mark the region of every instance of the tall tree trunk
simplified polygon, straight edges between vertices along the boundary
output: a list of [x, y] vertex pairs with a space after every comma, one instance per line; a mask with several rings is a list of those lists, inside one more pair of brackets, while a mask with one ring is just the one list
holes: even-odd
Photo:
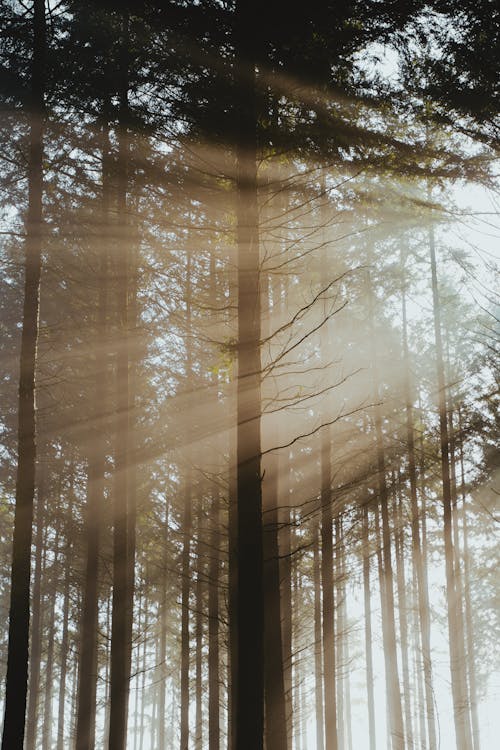
[[203, 738], [203, 690], [202, 667], [203, 627], [204, 593], [203, 577], [204, 573], [204, 567], [202, 535], [202, 529], [204, 525], [204, 510], [202, 497], [200, 498], [198, 512], [197, 535], [197, 572], [196, 589], [195, 646], [195, 750], [202, 750]]
[[221, 522], [220, 513], [220, 499], [217, 489], [213, 495], [211, 513], [210, 549], [209, 572], [208, 611], [208, 687], [209, 691], [208, 708], [208, 750], [220, 750], [220, 685], [219, 662], [219, 593], [220, 559], [219, 547], [221, 542], [220, 526]]
[[449, 449], [449, 440], [446, 401], [446, 391], [440, 306], [438, 287], [434, 231], [432, 225], [429, 231], [429, 244], [431, 264], [432, 286], [438, 394], [441, 466], [443, 511], [443, 527], [445, 558], [448, 633], [453, 704], [457, 750], [469, 750], [472, 746], [472, 737], [466, 701], [466, 693], [464, 681], [464, 645], [457, 631], [457, 594], [455, 584], [455, 574], [452, 521], [452, 506]]
[[[93, 416], [96, 429], [90, 437], [87, 476], [87, 503], [85, 523], [86, 557], [83, 603], [80, 627], [80, 651], [75, 750], [95, 750], [95, 721], [97, 674], [97, 648], [100, 532], [105, 494], [106, 426], [107, 355], [106, 338], [108, 298], [108, 260], [106, 248], [103, 244], [99, 259], [99, 269], [96, 332], [95, 379], [93, 405]], [[110, 188], [107, 170], [110, 148], [108, 123], [104, 122], [102, 132], [102, 217], [105, 237], [109, 236], [108, 228], [110, 217]]]
[[[272, 452], [264, 457], [262, 467], [265, 478], [263, 482], [263, 507], [264, 511], [263, 532], [264, 582], [264, 670], [265, 692], [265, 733], [266, 747], [278, 750], [287, 750], [287, 731], [284, 680], [280, 579], [279, 538], [279, 454]], [[271, 302], [269, 274], [265, 273], [261, 293], [266, 307], [263, 336], [270, 336], [272, 332], [271, 318], [278, 307], [279, 290], [273, 289], [273, 298]], [[278, 422], [276, 416], [272, 414], [267, 417], [266, 433], [266, 444], [270, 449], [280, 444]], [[271, 399], [275, 394], [269, 393]]]
[[46, 469], [42, 458], [40, 462], [39, 477], [39, 483], [37, 493], [36, 522], [36, 544], [33, 598], [33, 604], [30, 666], [28, 712], [26, 735], [26, 750], [35, 750], [38, 710], [40, 674], [42, 622], [42, 596], [41, 591], [42, 569], [42, 557], [44, 537], [43, 530], [44, 526], [45, 482]]
[[[180, 750], [188, 750], [189, 744], [189, 707], [190, 699], [189, 668], [190, 656], [189, 607], [191, 567], [190, 563], [192, 524], [192, 496], [191, 477], [189, 473], [186, 482], [186, 490], [182, 525], [183, 539], [182, 559], [181, 618], [181, 681], [180, 688], [181, 692], [180, 715]], [[192, 356], [190, 339], [192, 319], [191, 266], [191, 257], [188, 252], [186, 266], [186, 323], [188, 332], [186, 350], [186, 376], [188, 383], [193, 374], [192, 369]], [[190, 445], [191, 437], [188, 430], [187, 439], [187, 444]]]
[[57, 741], [56, 746], [57, 750], [64, 750], [65, 716], [67, 672], [67, 660], [69, 645], [70, 587], [70, 575], [71, 571], [70, 558], [71, 546], [70, 527], [73, 520], [74, 490], [74, 481], [75, 473], [74, 456], [70, 455], [70, 473], [68, 489], [68, 502], [67, 506], [68, 520], [66, 530], [65, 557], [65, 566], [63, 596], [63, 608], [62, 631], [60, 653], [60, 674], [58, 704]]
[[181, 670], [180, 689], [181, 693], [180, 700], [180, 750], [188, 750], [189, 744], [189, 707], [190, 697], [189, 674], [190, 650], [189, 623], [190, 567], [191, 528], [192, 524], [191, 489], [188, 479], [185, 496], [182, 528], [183, 532], [181, 603]]
[[406, 279], [404, 267], [404, 257], [402, 252], [401, 262], [402, 278], [402, 308], [403, 330], [403, 346], [405, 369], [405, 384], [406, 437], [408, 454], [408, 470], [410, 486], [412, 542], [412, 558], [417, 580], [418, 604], [422, 645], [427, 723], [429, 743], [429, 750], [436, 750], [436, 728], [434, 704], [431, 651], [430, 640], [430, 615], [429, 598], [427, 582], [424, 572], [425, 561], [421, 548], [417, 485], [415, 442], [413, 411], [410, 359], [408, 340], [408, 332], [406, 294]]
[[[64, 583], [63, 598], [63, 609], [62, 630], [60, 654], [60, 674], [58, 706], [57, 750], [64, 750], [65, 724], [65, 716], [67, 673], [67, 663], [69, 647], [69, 626], [70, 600], [71, 544], [68, 531], [68, 538], [66, 544]], [[68, 510], [71, 521], [73, 502], [73, 482], [71, 478], [70, 487], [70, 501]]]
[[337, 731], [339, 750], [345, 750], [344, 679], [344, 673], [345, 665], [343, 661], [344, 640], [343, 617], [342, 566], [341, 560], [343, 552], [341, 538], [342, 538], [341, 523], [341, 512], [339, 511], [335, 517], [334, 525], [335, 545], [334, 582], [335, 592], [334, 597], [336, 602], [335, 613], [335, 628], [336, 668]]
[[323, 688], [322, 647], [321, 593], [320, 564], [320, 553], [319, 544], [320, 524], [314, 527], [313, 552], [313, 575], [314, 597], [314, 645], [315, 667], [315, 702], [316, 750], [324, 750], [324, 721]]
[[279, 513], [280, 521], [279, 547], [280, 553], [280, 568], [281, 590], [283, 675], [285, 698], [285, 704], [287, 731], [287, 745], [290, 750], [292, 746], [293, 705], [292, 664], [292, 575], [291, 542], [290, 491], [288, 476], [289, 453], [284, 457], [279, 457], [278, 477], [282, 506]]
[[471, 592], [470, 563], [468, 534], [467, 501], [465, 477], [463, 431], [461, 412], [460, 407], [458, 411], [460, 443], [460, 460], [462, 507], [463, 550], [464, 562], [464, 598], [467, 656], [467, 668], [469, 680], [469, 688], [473, 741], [473, 750], [480, 750], [480, 731], [479, 727], [476, 671], [476, 667]]
[[336, 667], [335, 650], [334, 605], [334, 578], [332, 501], [331, 484], [331, 437], [329, 427], [324, 427], [321, 439], [321, 551], [323, 640], [323, 663], [325, 714], [325, 750], [338, 750], [337, 722]]
[[127, 199], [129, 173], [128, 88], [128, 76], [129, 19], [127, 11], [123, 11], [121, 21], [119, 67], [119, 125], [118, 136], [116, 238], [115, 253], [116, 301], [118, 345], [116, 359], [115, 459], [113, 495], [113, 578], [110, 696], [109, 750], [125, 750], [126, 745], [130, 668], [131, 613], [130, 548], [129, 492], [130, 486], [129, 468], [130, 402], [129, 377], [129, 230]]
[[167, 543], [169, 539], [169, 504], [167, 500], [166, 504], [164, 525], [163, 544], [163, 565], [161, 575], [161, 593], [159, 619], [160, 634], [159, 651], [159, 672], [160, 676], [159, 693], [159, 704], [158, 708], [159, 714], [159, 750], [166, 749], [166, 724], [167, 720], [166, 713], [167, 659], [167, 624], [168, 620], [167, 601], [167, 584], [166, 586], [168, 561], [167, 554]]
[[410, 679], [409, 658], [408, 613], [404, 559], [404, 532], [400, 478], [394, 478], [393, 507], [393, 520], [396, 562], [397, 596], [399, 617], [403, 686], [403, 696], [406, 744], [410, 750], [414, 748]]
[[346, 563], [346, 551], [343, 533], [343, 526], [341, 517], [340, 533], [341, 555], [341, 587], [342, 603], [341, 614], [343, 645], [342, 657], [343, 665], [343, 684], [344, 698], [345, 720], [345, 746], [346, 750], [352, 750], [352, 723], [351, 700], [350, 677], [350, 660], [349, 637], [346, 582], [347, 578]]
[[363, 546], [363, 579], [364, 601], [364, 623], [366, 670], [367, 698], [368, 708], [369, 750], [376, 750], [375, 714], [374, 699], [374, 679], [373, 662], [372, 639], [372, 622], [371, 607], [370, 584], [370, 557], [369, 534], [368, 502], [363, 505], [362, 512]]
[[238, 326], [237, 435], [237, 565], [238, 575], [237, 604], [238, 652], [237, 661], [236, 750], [263, 750], [263, 637], [264, 623], [263, 600], [263, 563], [260, 419], [261, 414], [260, 305], [260, 271], [257, 187], [257, 116], [255, 50], [259, 20], [252, 4], [237, 0], [235, 14], [236, 80], [237, 87], [235, 108], [237, 125], [237, 178]]
[[21, 340], [18, 408], [18, 453], [12, 559], [7, 666], [2, 743], [2, 750], [23, 750], [27, 697], [30, 617], [30, 573], [36, 458], [36, 423], [35, 378], [39, 321], [39, 302], [42, 259], [41, 253], [43, 229], [43, 147], [44, 125], [44, 84], [46, 29], [45, 0], [33, 0], [33, 46], [31, 72], [31, 89], [28, 115], [30, 123], [28, 164], [28, 206], [26, 222], [24, 296]]
[[[50, 750], [52, 742], [53, 698], [53, 677], [54, 655], [54, 644], [56, 632], [55, 612], [56, 608], [57, 590], [57, 569], [59, 558], [59, 527], [57, 527], [54, 542], [54, 557], [52, 567], [52, 574], [49, 583], [50, 594], [49, 599], [47, 650], [47, 655], [45, 667], [44, 709], [42, 727], [42, 739], [41, 744], [42, 750]], [[61, 494], [61, 482], [59, 482], [58, 500], [56, 510], [60, 507], [59, 502]], [[62, 478], [62, 469], [60, 476]]]
[[383, 585], [380, 590], [383, 595], [381, 603], [384, 654], [386, 673], [391, 742], [393, 750], [405, 750], [405, 741], [398, 666], [394, 602], [394, 587], [391, 548], [391, 536], [389, 520], [388, 495], [382, 425], [382, 415], [379, 401], [380, 383], [378, 371], [378, 361], [375, 346], [376, 337], [373, 304], [373, 291], [370, 275], [368, 272], [368, 303], [369, 327], [371, 343], [372, 378], [374, 409], [374, 418], [376, 449], [378, 494], [382, 523], [382, 561]]

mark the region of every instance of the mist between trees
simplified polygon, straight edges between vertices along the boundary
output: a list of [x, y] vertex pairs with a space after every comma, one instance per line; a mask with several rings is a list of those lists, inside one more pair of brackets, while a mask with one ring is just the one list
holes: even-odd
[[3, 717], [2, 750], [343, 750], [492, 749], [498, 734], [498, 590], [499, 404], [498, 333], [498, 9], [491, 2], [312, 2], [302, 7], [280, 2], [98, 2], [1, 1], [1, 291], [0, 604], [4, 626], [0, 643]]

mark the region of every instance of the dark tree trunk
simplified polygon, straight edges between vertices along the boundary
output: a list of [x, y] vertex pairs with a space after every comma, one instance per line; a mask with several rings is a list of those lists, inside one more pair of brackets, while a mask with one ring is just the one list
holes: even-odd
[[320, 529], [319, 525], [314, 527], [313, 553], [314, 557], [313, 562], [314, 608], [314, 646], [315, 668], [315, 708], [316, 742], [316, 750], [324, 750], [324, 721], [323, 688], [322, 647], [321, 587], [320, 568], [320, 556], [319, 539]]
[[[166, 742], [166, 725], [167, 721], [166, 710], [167, 661], [167, 624], [168, 620], [167, 597], [167, 568], [168, 564], [167, 549], [167, 545], [169, 537], [169, 505], [167, 501], [166, 505], [163, 540], [163, 566], [161, 580], [160, 619], [159, 656], [159, 675], [160, 675], [158, 708], [159, 714], [158, 727], [159, 725], [159, 749], [162, 750], [167, 747]], [[135, 737], [135, 743], [137, 740], [137, 731]], [[137, 721], [137, 707], [136, 709], [136, 723]], [[139, 661], [139, 652], [137, 658]]]
[[[95, 377], [93, 407], [96, 430], [90, 437], [87, 486], [87, 503], [85, 524], [86, 546], [86, 559], [83, 604], [80, 627], [80, 658], [75, 750], [95, 750], [95, 717], [97, 674], [97, 648], [99, 559], [100, 531], [104, 501], [104, 484], [106, 441], [106, 421], [107, 357], [106, 336], [108, 296], [108, 260], [106, 248], [102, 246], [99, 261], [98, 308], [96, 326], [97, 354], [95, 358]], [[108, 124], [104, 123], [102, 137], [102, 217], [105, 237], [109, 236], [108, 228], [110, 215], [109, 177], [106, 166], [110, 151]]]
[[26, 736], [26, 750], [35, 750], [39, 695], [41, 648], [42, 614], [42, 597], [41, 593], [43, 540], [45, 492], [45, 467], [42, 459], [40, 465], [40, 474], [37, 495], [36, 522], [36, 544], [33, 598], [33, 604], [30, 665], [28, 713]]
[[363, 544], [363, 578], [364, 600], [364, 624], [366, 667], [366, 674], [369, 736], [370, 750], [376, 750], [375, 714], [374, 699], [374, 678], [373, 663], [372, 640], [372, 623], [371, 606], [370, 583], [370, 557], [369, 534], [368, 502], [363, 507], [362, 512]]
[[[279, 537], [279, 454], [272, 452], [264, 457], [262, 468], [265, 478], [263, 484], [263, 507], [264, 511], [263, 534], [264, 580], [264, 669], [265, 691], [265, 734], [266, 748], [273, 748], [277, 750], [287, 750], [287, 733], [284, 683], [280, 577]], [[262, 296], [266, 306], [264, 336], [271, 335], [271, 316], [277, 305], [271, 303], [269, 275], [265, 274], [266, 283], [262, 285]], [[266, 442], [270, 449], [280, 444], [278, 423], [274, 415], [269, 415], [266, 430]], [[269, 393], [270, 399], [275, 394]]]
[[202, 500], [200, 499], [198, 511], [197, 536], [197, 552], [196, 556], [197, 564], [197, 574], [195, 594], [196, 600], [195, 633], [195, 741], [194, 745], [196, 750], [202, 750], [203, 738], [203, 691], [202, 668], [203, 629], [204, 599], [204, 590], [203, 579], [205, 566], [204, 561], [203, 544], [202, 540], [203, 518], [204, 509]]
[[334, 628], [335, 636], [336, 662], [336, 689], [337, 711], [337, 732], [338, 746], [340, 750], [345, 750], [344, 679], [344, 672], [345, 666], [343, 660], [344, 643], [343, 616], [342, 567], [341, 557], [342, 557], [342, 547], [341, 516], [339, 511], [335, 517], [334, 527], [335, 543], [334, 586], [335, 590], [334, 599], [336, 603], [335, 610], [335, 624]]
[[260, 381], [261, 377], [260, 344], [260, 271], [257, 193], [257, 112], [255, 62], [255, 49], [258, 27], [256, 10], [251, 4], [238, 0], [236, 4], [235, 19], [236, 74], [237, 170], [236, 188], [237, 196], [238, 310], [237, 449], [237, 567], [238, 573], [237, 606], [238, 643], [236, 701], [236, 750], [263, 750], [263, 695], [264, 691], [263, 652], [264, 613], [263, 608], [263, 562], [260, 423], [261, 409]]
[[189, 625], [189, 607], [190, 585], [190, 558], [192, 515], [191, 502], [191, 489], [188, 482], [185, 495], [182, 528], [183, 534], [182, 569], [181, 598], [181, 670], [180, 689], [181, 693], [180, 700], [180, 750], [188, 750], [189, 744], [189, 707], [190, 697], [189, 674], [190, 650]]
[[128, 86], [129, 73], [128, 69], [129, 25], [128, 11], [122, 13], [118, 77], [119, 81], [119, 112], [118, 153], [116, 183], [117, 189], [115, 263], [117, 331], [118, 344], [116, 358], [115, 461], [113, 495], [113, 574], [110, 696], [109, 750], [125, 750], [126, 744], [130, 670], [131, 628], [131, 603], [133, 592], [130, 577], [131, 522], [129, 517], [130, 491], [129, 460], [130, 447], [129, 328], [129, 286], [130, 272], [129, 231], [127, 198], [129, 173]]
[[33, 43], [29, 113], [30, 125], [28, 167], [28, 207], [26, 221], [24, 297], [21, 342], [18, 411], [18, 455], [12, 561], [7, 666], [2, 743], [2, 750], [23, 750], [27, 699], [30, 618], [30, 572], [36, 459], [36, 425], [35, 378], [39, 321], [39, 303], [42, 257], [41, 253], [43, 229], [43, 147], [44, 125], [44, 76], [46, 31], [45, 0], [33, 0]]
[[325, 711], [325, 750], [337, 750], [338, 745], [337, 724], [336, 668], [335, 649], [334, 604], [334, 576], [332, 503], [331, 482], [331, 439], [329, 427], [323, 429], [321, 440], [321, 560], [322, 586], [322, 616], [324, 693]]
[[208, 709], [208, 750], [220, 750], [220, 685], [219, 662], [219, 592], [220, 558], [219, 548], [221, 543], [220, 524], [220, 499], [216, 490], [212, 499], [211, 517], [209, 576], [208, 607], [208, 686], [209, 690]]

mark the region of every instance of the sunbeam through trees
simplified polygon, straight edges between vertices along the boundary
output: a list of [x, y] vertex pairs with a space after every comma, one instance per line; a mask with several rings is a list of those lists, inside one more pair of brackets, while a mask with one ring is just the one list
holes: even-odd
[[295, 3], [255, 0], [0, 0], [0, 378], [0, 561], [2, 750], [494, 750], [500, 735], [500, 633], [498, 533], [500, 492], [499, 103], [500, 12], [493, 0], [356, 0]]

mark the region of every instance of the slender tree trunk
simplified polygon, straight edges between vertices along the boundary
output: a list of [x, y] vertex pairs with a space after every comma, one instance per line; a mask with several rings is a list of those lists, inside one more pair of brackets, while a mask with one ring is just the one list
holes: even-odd
[[366, 503], [363, 507], [362, 511], [363, 517], [362, 521], [363, 525], [363, 578], [364, 600], [364, 624], [366, 667], [367, 700], [368, 706], [368, 721], [370, 750], [376, 750], [375, 712], [374, 701], [374, 678], [373, 663], [372, 640], [372, 622], [371, 607], [370, 584], [370, 558], [368, 504]]
[[[69, 625], [70, 605], [71, 541], [70, 537], [71, 531], [67, 526], [66, 535], [65, 564], [63, 599], [63, 608], [62, 631], [60, 654], [60, 680], [59, 685], [58, 708], [57, 750], [64, 750], [65, 718], [66, 689], [67, 677], [67, 659], [69, 647]], [[68, 514], [69, 522], [68, 526], [72, 523], [73, 517], [74, 493], [74, 477], [75, 473], [74, 460], [73, 455], [71, 458], [69, 486], [68, 489]]]
[[208, 645], [209, 649], [208, 662], [208, 682], [209, 694], [208, 717], [209, 724], [208, 731], [208, 750], [220, 750], [220, 685], [219, 662], [219, 593], [220, 559], [219, 547], [221, 543], [220, 526], [221, 522], [220, 513], [220, 498], [216, 489], [212, 498], [211, 518], [209, 577], [208, 606]]
[[167, 719], [166, 714], [167, 659], [167, 624], [168, 620], [167, 601], [167, 584], [166, 586], [168, 561], [167, 554], [167, 543], [169, 539], [169, 504], [167, 500], [166, 504], [163, 541], [163, 567], [161, 581], [160, 620], [159, 667], [160, 678], [159, 691], [159, 750], [166, 750], [166, 723]]
[[[301, 701], [300, 703], [302, 674], [301, 663], [300, 631], [299, 627], [301, 610], [299, 593], [300, 589], [299, 576], [299, 566], [296, 554], [292, 559], [292, 608], [295, 615], [292, 625], [292, 649], [293, 663], [292, 680], [294, 689], [293, 692], [293, 700], [292, 729], [294, 737], [295, 750], [307, 750], [302, 745], [301, 718]], [[295, 510], [293, 516], [295, 523], [297, 516]]]
[[313, 554], [313, 575], [314, 597], [314, 644], [315, 666], [315, 707], [316, 729], [316, 750], [324, 750], [324, 721], [323, 688], [322, 649], [322, 629], [321, 606], [320, 550], [319, 543], [320, 525], [314, 527]]
[[189, 677], [190, 646], [189, 629], [189, 607], [190, 585], [190, 558], [192, 515], [191, 502], [191, 488], [188, 480], [185, 496], [182, 528], [183, 533], [181, 601], [182, 612], [181, 617], [181, 672], [180, 689], [181, 693], [180, 700], [180, 750], [188, 750], [189, 744], [189, 704], [190, 700]]
[[26, 735], [26, 750], [35, 750], [39, 694], [41, 652], [42, 610], [42, 596], [41, 592], [43, 539], [45, 492], [45, 467], [42, 459], [40, 463], [40, 475], [37, 496], [36, 521], [36, 544], [33, 598], [32, 633], [31, 642], [28, 715]]
[[[208, 569], [208, 750], [220, 750], [220, 676], [219, 619], [220, 615], [219, 598], [219, 581], [221, 574], [220, 548], [222, 543], [221, 524], [221, 501], [218, 488], [214, 486], [209, 510], [210, 526], [210, 533], [208, 539], [208, 550], [209, 554]], [[217, 281], [217, 269], [215, 253], [211, 253], [210, 262], [211, 298], [214, 305], [216, 305], [218, 288]], [[218, 377], [214, 374], [212, 381], [216, 389]]]
[[349, 637], [346, 582], [347, 578], [346, 563], [346, 551], [343, 533], [343, 525], [341, 520], [341, 528], [340, 541], [342, 553], [341, 556], [341, 571], [342, 619], [343, 649], [342, 655], [343, 665], [343, 684], [344, 696], [345, 718], [345, 744], [346, 750], [352, 750], [352, 725], [351, 702], [350, 677], [350, 660]]
[[255, 56], [258, 22], [254, 7], [242, 0], [236, 0], [235, 30], [237, 99], [235, 108], [237, 124], [237, 179], [238, 317], [237, 445], [237, 565], [238, 575], [237, 606], [238, 650], [237, 663], [236, 750], [263, 750], [263, 640], [264, 623], [263, 600], [263, 563], [260, 420], [261, 413], [260, 308], [260, 271], [257, 193], [257, 114]]
[[383, 595], [381, 603], [384, 652], [387, 684], [391, 742], [393, 750], [405, 750], [405, 741], [398, 666], [394, 602], [394, 589], [391, 548], [391, 537], [389, 521], [388, 495], [382, 425], [382, 416], [379, 401], [379, 390], [380, 386], [377, 356], [375, 348], [375, 326], [373, 306], [373, 291], [369, 273], [368, 275], [369, 328], [372, 345], [371, 357], [372, 361], [372, 376], [374, 408], [374, 420], [376, 444], [378, 494], [382, 521], [382, 531], [383, 585], [380, 590]]
[[33, 0], [33, 46], [31, 76], [31, 92], [29, 110], [30, 125], [28, 167], [28, 207], [26, 221], [24, 298], [21, 340], [18, 412], [18, 454], [12, 560], [7, 663], [2, 750], [23, 750], [27, 699], [30, 618], [30, 573], [36, 458], [36, 423], [35, 378], [39, 321], [39, 302], [42, 259], [41, 252], [43, 229], [43, 164], [45, 47], [46, 33], [45, 0]]
[[400, 494], [399, 478], [395, 482], [393, 502], [393, 517], [396, 563], [397, 593], [400, 631], [403, 686], [403, 697], [406, 739], [407, 747], [412, 750], [414, 746], [410, 681], [409, 658], [408, 613], [404, 560], [404, 531], [401, 494]]
[[[136, 652], [135, 666], [136, 672], [136, 684], [134, 705], [133, 744], [133, 749], [137, 750], [138, 746], [139, 722], [139, 696], [140, 692], [138, 684], [140, 680], [141, 670], [141, 650], [139, 645]], [[138, 613], [137, 615], [139, 632], [143, 633], [143, 637], [146, 638], [146, 634], [144, 631], [142, 619], [143, 617], [143, 598], [142, 593], [139, 595], [138, 608]], [[162, 621], [161, 609], [160, 612], [160, 628]], [[161, 709], [161, 698], [160, 696], [160, 711]]]
[[458, 413], [460, 441], [460, 459], [461, 479], [462, 513], [463, 544], [465, 589], [464, 594], [467, 655], [467, 668], [468, 672], [471, 715], [473, 738], [473, 750], [480, 750], [480, 733], [477, 703], [476, 666], [471, 593], [470, 562], [468, 532], [467, 509], [464, 459], [463, 428], [460, 407]]
[[[85, 525], [86, 547], [86, 562], [82, 613], [80, 627], [80, 658], [75, 750], [95, 750], [95, 719], [97, 672], [97, 648], [99, 559], [100, 537], [105, 490], [104, 483], [106, 444], [106, 399], [107, 363], [106, 336], [108, 296], [108, 259], [106, 249], [103, 245], [100, 253], [99, 264], [98, 305], [96, 332], [97, 354], [95, 360], [95, 378], [93, 408], [96, 430], [90, 438], [88, 462], [87, 503]], [[107, 122], [103, 125], [102, 140], [102, 196], [104, 236], [108, 236], [109, 213], [110, 209], [109, 178], [106, 165], [110, 150], [108, 126]]]
[[322, 575], [323, 661], [325, 713], [325, 750], [338, 750], [337, 722], [336, 667], [335, 650], [334, 603], [334, 577], [332, 499], [331, 486], [331, 442], [330, 429], [325, 427], [321, 439], [321, 571]]
[[145, 596], [144, 605], [144, 610], [145, 614], [144, 619], [144, 640], [142, 652], [142, 663], [141, 708], [139, 722], [139, 750], [143, 750], [146, 731], [145, 722], [146, 696], [147, 692], [146, 688], [147, 666], [147, 646], [148, 640], [149, 614], [148, 601]]
[[342, 565], [342, 557], [343, 551], [342, 547], [341, 516], [339, 511], [334, 520], [335, 548], [334, 583], [336, 607], [335, 608], [335, 625], [334, 629], [335, 635], [336, 663], [336, 688], [337, 710], [337, 726], [338, 744], [339, 750], [345, 750], [345, 716], [344, 711], [345, 707], [344, 698], [344, 672], [345, 666], [343, 660], [344, 643], [343, 618]]
[[[287, 734], [283, 660], [282, 626], [280, 585], [279, 530], [279, 454], [271, 452], [264, 458], [262, 466], [265, 477], [263, 484], [263, 504], [264, 512], [263, 535], [264, 575], [264, 669], [265, 691], [265, 732], [266, 748], [277, 750], [287, 750]], [[271, 333], [271, 316], [278, 306], [271, 303], [269, 278], [266, 273], [262, 291], [263, 300], [267, 307], [263, 334], [268, 337]], [[267, 445], [270, 449], [280, 444], [278, 424], [275, 415], [268, 415], [265, 432]], [[269, 393], [270, 398], [275, 394]]]
[[113, 585], [111, 661], [109, 750], [126, 750], [127, 722], [130, 672], [131, 626], [131, 600], [133, 596], [130, 577], [130, 541], [129, 494], [130, 487], [129, 466], [130, 435], [129, 342], [129, 230], [127, 199], [129, 171], [128, 92], [128, 68], [129, 24], [128, 11], [122, 13], [119, 64], [119, 116], [117, 182], [117, 216], [115, 253], [116, 299], [118, 346], [116, 360], [115, 460], [113, 496]]
[[421, 631], [427, 722], [429, 742], [429, 750], [436, 750], [436, 728], [433, 691], [432, 667], [430, 637], [430, 613], [427, 581], [424, 572], [425, 560], [422, 554], [420, 537], [419, 514], [417, 492], [417, 483], [413, 409], [411, 392], [412, 386], [410, 376], [410, 357], [408, 341], [408, 331], [406, 301], [406, 279], [404, 269], [404, 258], [401, 257], [402, 279], [403, 346], [405, 367], [405, 393], [406, 435], [408, 455], [408, 470], [410, 486], [412, 542], [412, 561], [416, 572], [420, 626]]
[[452, 507], [449, 450], [449, 440], [447, 416], [445, 382], [440, 306], [438, 289], [434, 232], [432, 226], [429, 232], [429, 243], [431, 266], [437, 377], [438, 391], [443, 512], [443, 526], [445, 557], [447, 608], [451, 679], [457, 750], [469, 750], [472, 746], [472, 738], [465, 696], [466, 694], [463, 676], [464, 658], [464, 644], [460, 640], [457, 630], [457, 594], [455, 584], [455, 575], [452, 522]]
[[[54, 555], [51, 579], [49, 583], [50, 588], [49, 607], [47, 649], [47, 656], [45, 666], [44, 710], [42, 728], [42, 750], [50, 750], [52, 743], [53, 697], [53, 677], [54, 655], [54, 645], [56, 630], [55, 615], [55, 611], [57, 595], [57, 569], [59, 557], [58, 551], [59, 541], [59, 530], [57, 527], [54, 543]], [[58, 499], [60, 499], [60, 486], [59, 488]]]
[[[181, 668], [180, 741], [180, 750], [188, 750], [189, 744], [189, 722], [190, 682], [189, 677], [190, 657], [189, 606], [191, 569], [190, 558], [191, 552], [192, 516], [192, 496], [191, 477], [189, 473], [187, 477], [182, 527], [183, 535], [181, 604], [182, 609], [181, 620]], [[190, 341], [192, 320], [191, 266], [191, 258], [188, 252], [186, 266], [186, 322], [188, 334], [186, 350], [186, 376], [188, 383], [193, 374], [192, 367], [192, 354]], [[189, 446], [191, 437], [188, 430], [187, 440]]]
[[195, 750], [202, 750], [203, 738], [203, 692], [202, 669], [203, 625], [204, 595], [204, 589], [203, 582], [204, 568], [202, 534], [204, 509], [202, 499], [200, 499], [198, 512], [197, 535], [197, 556], [196, 605], [195, 630], [195, 746]]
[[285, 698], [285, 704], [287, 728], [287, 743], [289, 750], [292, 745], [293, 703], [292, 662], [292, 578], [291, 555], [291, 527], [289, 486], [287, 473], [288, 469], [288, 456], [280, 461], [280, 473], [282, 490], [280, 494], [283, 499], [283, 506], [280, 510], [280, 577], [281, 581], [282, 615], [283, 674]]

